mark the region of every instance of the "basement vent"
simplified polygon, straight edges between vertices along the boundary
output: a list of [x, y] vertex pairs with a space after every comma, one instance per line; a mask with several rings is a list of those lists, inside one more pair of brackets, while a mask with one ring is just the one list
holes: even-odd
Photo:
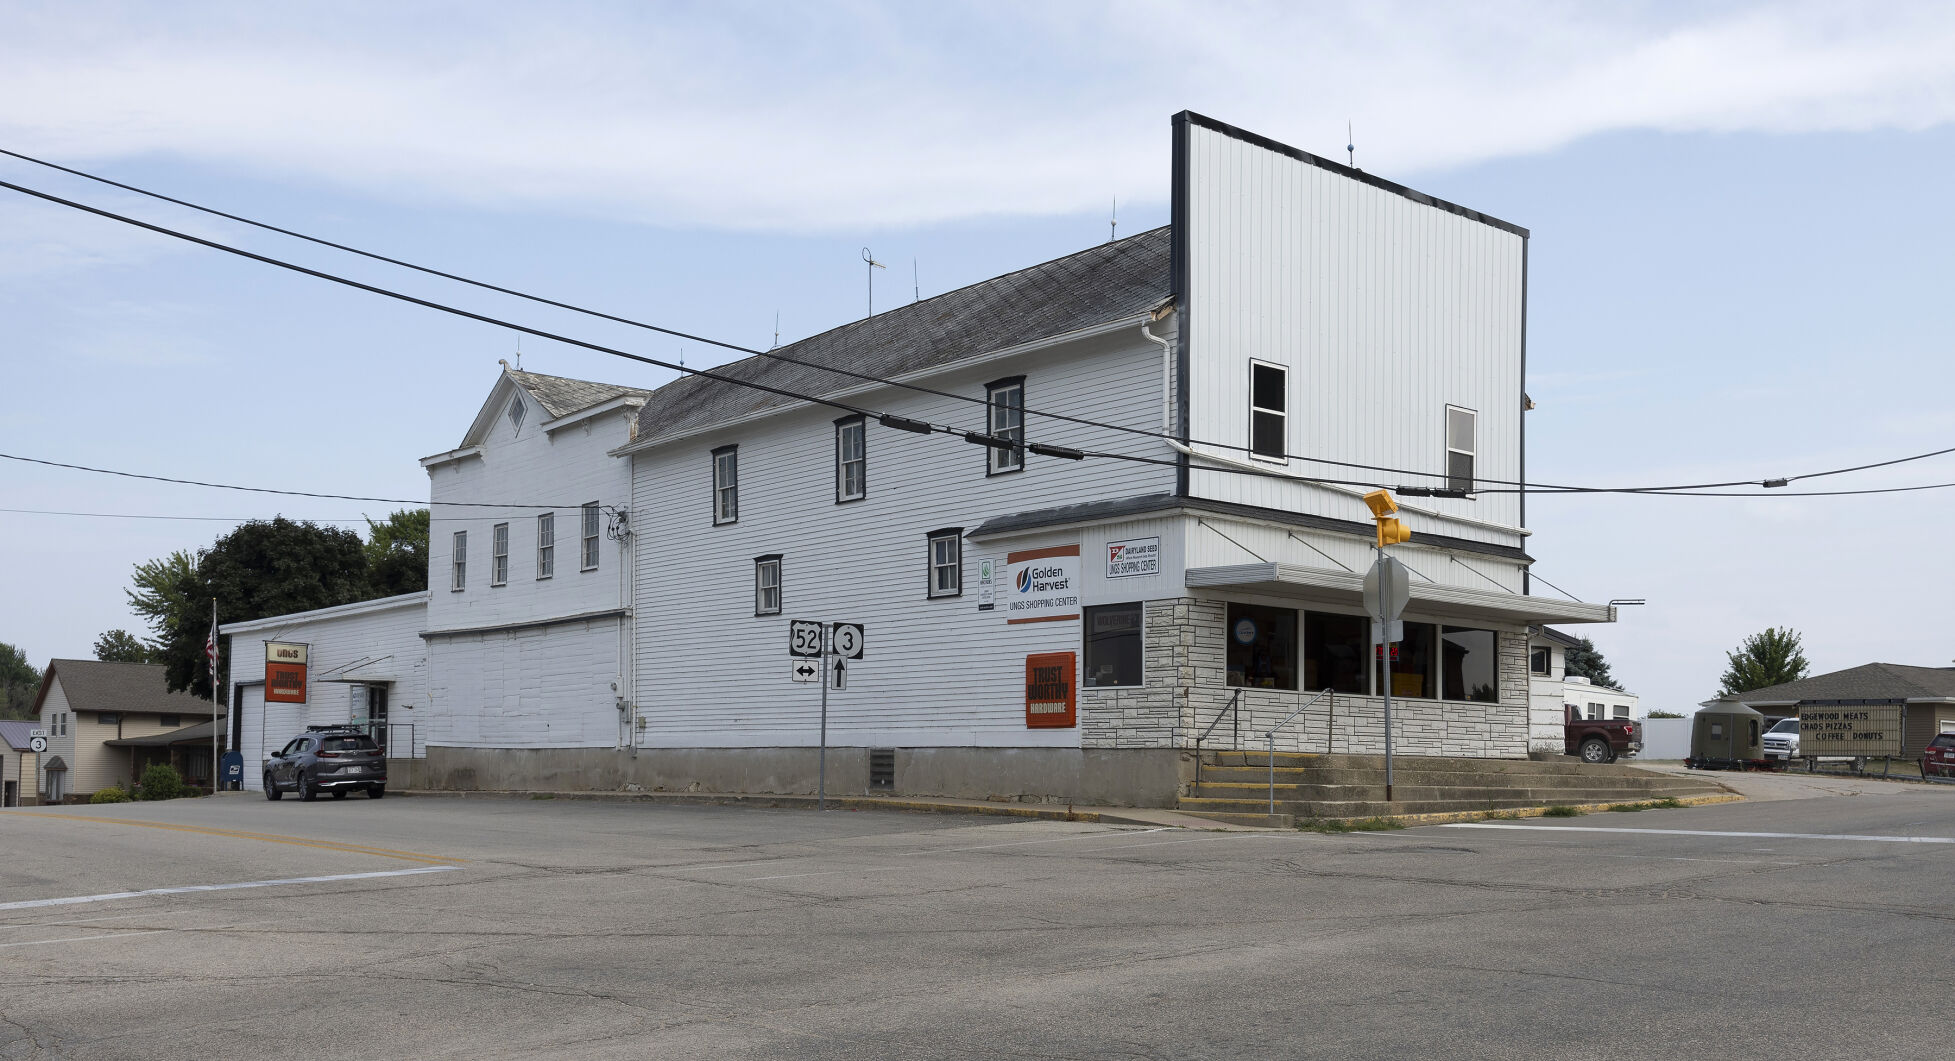
[[894, 786], [894, 749], [870, 749], [869, 754], [869, 790], [874, 791], [892, 791]]

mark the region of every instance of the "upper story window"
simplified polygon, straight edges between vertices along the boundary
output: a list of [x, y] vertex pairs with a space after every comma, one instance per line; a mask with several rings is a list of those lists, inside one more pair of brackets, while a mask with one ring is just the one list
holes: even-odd
[[961, 596], [961, 528], [949, 528], [928, 533], [928, 597], [933, 598]]
[[1448, 489], [1472, 493], [1474, 488], [1476, 449], [1476, 413], [1471, 410], [1448, 405], [1445, 410], [1446, 429]]
[[158, 722], [159, 726], [167, 728], [173, 728], [182, 726], [182, 720], [180, 715], [170, 714], [159, 715]]
[[98, 712], [97, 722], [102, 725], [120, 725], [122, 721], [122, 717], [120, 713], [116, 712]]
[[494, 525], [492, 529], [492, 556], [491, 585], [506, 585], [508, 574], [509, 524], [504, 523]]
[[507, 415], [513, 431], [519, 430], [525, 418], [526, 412], [526, 407], [520, 395], [512, 399], [507, 411]]
[[713, 521], [716, 525], [736, 522], [738, 517], [738, 479], [737, 446], [725, 446], [712, 451], [713, 498]]
[[456, 531], [453, 535], [451, 591], [460, 591], [465, 588], [467, 531]]
[[987, 385], [988, 417], [987, 434], [1011, 442], [1009, 446], [987, 446], [987, 475], [1021, 471], [1024, 466], [1024, 376], [996, 381]]
[[1254, 458], [1279, 462], [1286, 462], [1287, 416], [1287, 369], [1283, 366], [1252, 360], [1250, 366], [1250, 453]]
[[538, 544], [537, 567], [537, 579], [545, 579], [553, 577], [554, 563], [554, 513], [542, 513], [537, 518], [537, 538]]
[[836, 436], [836, 502], [840, 503], [860, 499], [866, 496], [866, 426], [864, 418], [860, 415], [835, 420]]
[[781, 614], [782, 606], [782, 554], [770, 554], [755, 558], [754, 610], [756, 616]]
[[596, 569], [599, 565], [599, 552], [600, 522], [599, 503], [594, 501], [584, 504], [581, 509], [582, 523], [581, 556], [581, 569], [587, 571]]

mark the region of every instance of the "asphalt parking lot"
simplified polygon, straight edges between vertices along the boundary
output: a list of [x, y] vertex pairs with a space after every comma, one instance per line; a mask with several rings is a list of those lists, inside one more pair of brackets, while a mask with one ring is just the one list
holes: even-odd
[[0, 812], [0, 1057], [127, 1058], [285, 1057], [1120, 1058], [1276, 1057], [1369, 1058], [1946, 1058], [1955, 884], [1955, 790], [1862, 782], [1851, 795], [1368, 834], [1225, 833], [941, 816], [556, 801], [414, 799], [274, 804], [248, 797]]

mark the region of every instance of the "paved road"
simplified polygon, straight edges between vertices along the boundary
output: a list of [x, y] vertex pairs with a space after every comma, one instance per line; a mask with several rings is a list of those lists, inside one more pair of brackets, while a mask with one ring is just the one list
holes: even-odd
[[[165, 804], [0, 811], [0, 1057], [1121, 1058], [1946, 1058], [1955, 908], [1955, 790], [1883, 785], [1874, 794], [1353, 835], [1215, 833], [975, 818], [572, 802], [415, 799], [274, 804], [233, 796]], [[99, 896], [208, 885], [209, 890]]]

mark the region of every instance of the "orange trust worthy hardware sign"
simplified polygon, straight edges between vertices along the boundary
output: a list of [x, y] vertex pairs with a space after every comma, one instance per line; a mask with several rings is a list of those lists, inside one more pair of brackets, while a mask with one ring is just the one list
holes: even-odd
[[303, 704], [307, 702], [306, 679], [308, 648], [306, 644], [266, 642], [265, 699], [267, 703]]
[[1026, 724], [1028, 728], [1071, 728], [1076, 726], [1076, 677], [1075, 654], [1071, 652], [1029, 654], [1026, 658]]

